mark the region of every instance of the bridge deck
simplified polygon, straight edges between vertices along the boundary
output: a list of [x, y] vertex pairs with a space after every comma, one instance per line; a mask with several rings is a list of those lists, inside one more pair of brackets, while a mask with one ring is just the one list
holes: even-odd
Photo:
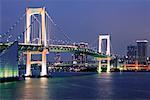
[[[89, 48], [81, 48], [77, 46], [71, 45], [49, 45], [45, 47], [43, 45], [39, 44], [29, 44], [19, 43], [19, 48], [18, 46], [19, 51], [24, 51], [22, 52], [29, 51], [40, 51], [40, 52], [44, 50], [42, 49], [48, 49], [49, 52], [69, 52], [78, 53], [82, 53], [96, 57], [105, 58], [107, 57], [107, 55], [99, 53]], [[0, 51], [1, 51], [6, 48], [13, 43], [0, 43]]]

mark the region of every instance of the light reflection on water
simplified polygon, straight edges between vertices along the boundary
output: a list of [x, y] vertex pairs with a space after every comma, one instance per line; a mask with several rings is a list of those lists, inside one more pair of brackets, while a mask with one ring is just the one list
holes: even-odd
[[98, 74], [92, 75], [83, 76], [65, 77], [48, 79], [46, 78], [39, 78], [41, 79], [33, 78], [29, 78], [24, 81], [16, 82], [4, 83], [0, 83], [0, 99], [9, 100], [32, 100], [30, 99], [39, 100], [57, 100], [68, 99], [81, 100], [106, 99], [111, 99], [115, 100], [122, 99], [146, 99], [150, 98], [150, 84], [149, 86], [150, 80], [150, 73], [112, 73], [106, 74], [108, 73], [103, 73], [99, 75]]
[[25, 83], [23, 87], [24, 88], [23, 92], [24, 90], [24, 94], [23, 97], [20, 98], [24, 99], [41, 99], [39, 100], [43, 99], [41, 100], [47, 100], [49, 95], [47, 94], [48, 92], [48, 78], [40, 78], [38, 79], [26, 78], [25, 82], [23, 83]]

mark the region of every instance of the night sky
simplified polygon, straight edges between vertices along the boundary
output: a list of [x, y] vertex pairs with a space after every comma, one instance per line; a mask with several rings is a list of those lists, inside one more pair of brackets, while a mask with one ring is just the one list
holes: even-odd
[[113, 49], [113, 53], [117, 53], [121, 55], [126, 54], [126, 46], [130, 44], [135, 44], [136, 39], [148, 39], [150, 42], [150, 0], [0, 0], [0, 21], [1, 25], [0, 30], [0, 34], [7, 32], [10, 26], [14, 24], [19, 17], [25, 12], [25, 8], [28, 7], [41, 7], [45, 5], [46, 9], [55, 21], [68, 35], [73, 41], [78, 42], [84, 41], [87, 42], [91, 43], [98, 39], [98, 35], [101, 33], [106, 34], [111, 34], [111, 44]]

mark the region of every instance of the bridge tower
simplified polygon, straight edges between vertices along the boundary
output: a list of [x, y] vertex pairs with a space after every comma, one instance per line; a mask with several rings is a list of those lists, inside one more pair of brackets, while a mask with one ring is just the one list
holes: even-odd
[[106, 40], [107, 44], [106, 45], [106, 52], [107, 58], [98, 58], [99, 63], [98, 68], [98, 72], [101, 73], [101, 69], [102, 63], [101, 62], [102, 60], [106, 60], [107, 62], [106, 67], [107, 65], [107, 73], [111, 72], [110, 71], [110, 35], [101, 35], [103, 34], [99, 35], [99, 53], [102, 53], [102, 40]]
[[26, 33], [24, 37], [26, 37], [24, 39], [24, 43], [27, 44], [31, 43], [30, 39], [31, 27], [30, 28], [31, 22], [31, 16], [37, 14], [41, 15], [41, 34], [39, 34], [39, 37], [41, 37], [40, 41], [40, 45], [41, 44], [45, 46], [47, 45], [46, 38], [46, 33], [45, 18], [45, 7], [43, 8], [26, 8], [26, 29], [27, 29]]
[[[24, 36], [24, 43], [27, 44], [32, 44], [30, 39], [31, 35], [31, 26], [30, 28], [31, 23], [31, 19], [32, 15], [39, 14], [37, 15], [41, 15], [41, 34], [39, 34], [40, 40], [39, 38], [40, 42], [39, 40], [40, 45], [43, 45], [45, 47], [47, 44], [46, 36], [46, 32], [45, 17], [45, 7], [41, 8], [26, 8], [26, 28], [27, 30]], [[27, 51], [26, 53], [27, 57], [26, 64], [26, 72], [25, 76], [31, 76], [31, 65], [33, 62], [32, 63], [31, 59], [32, 54], [39, 54], [39, 52], [42, 56], [42, 61], [40, 62], [42, 67], [41, 70], [41, 76], [45, 76], [47, 75], [46, 60], [46, 55], [48, 51], [44, 49], [41, 53], [40, 50], [38, 53], [37, 51], [35, 52]]]

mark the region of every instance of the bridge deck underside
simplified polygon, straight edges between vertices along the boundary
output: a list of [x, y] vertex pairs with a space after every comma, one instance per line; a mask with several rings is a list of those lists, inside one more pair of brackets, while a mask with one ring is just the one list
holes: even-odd
[[[28, 51], [38, 51], [42, 52], [43, 50], [44, 49], [48, 49], [49, 52], [67, 52], [65, 53], [69, 52], [76, 53], [81, 53], [95, 57], [106, 58], [107, 56], [103, 54], [101, 54], [92, 50], [93, 49], [84, 48], [72, 47], [70, 46], [66, 47], [62, 45], [63, 46], [58, 45], [60, 46], [55, 45], [51, 46], [47, 46], [46, 48], [44, 46], [40, 45], [27, 45], [19, 44], [19, 48], [18, 46], [19, 51], [25, 52]], [[8, 47], [10, 44], [0, 44], [0, 51], [1, 51]]]

